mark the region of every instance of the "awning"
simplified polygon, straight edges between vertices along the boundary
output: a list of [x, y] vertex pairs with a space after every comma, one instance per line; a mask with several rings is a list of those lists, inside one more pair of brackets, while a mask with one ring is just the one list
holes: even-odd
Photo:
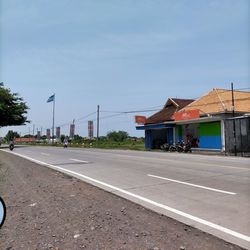
[[192, 124], [199, 123], [212, 122], [216, 121], [220, 121], [223, 119], [220, 117], [201, 117], [203, 118], [199, 118], [190, 120], [185, 120], [175, 121], [175, 124], [178, 125]]
[[220, 117], [201, 117], [203, 118], [199, 118], [190, 120], [170, 121], [166, 122], [157, 124], [147, 124], [149, 125], [136, 126], [136, 130], [140, 130], [155, 129], [173, 128], [174, 127], [177, 125], [194, 124], [209, 122], [221, 121], [223, 119]]
[[165, 123], [162, 123], [158, 124], [151, 124], [140, 126], [136, 126], [136, 130], [140, 130], [155, 129], [160, 129], [169, 128], [173, 128], [175, 126], [172, 122], [171, 124]]

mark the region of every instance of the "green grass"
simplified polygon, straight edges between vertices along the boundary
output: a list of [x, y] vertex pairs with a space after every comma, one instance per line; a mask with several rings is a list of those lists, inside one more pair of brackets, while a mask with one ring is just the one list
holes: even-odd
[[127, 141], [123, 142], [107, 141], [103, 141], [105, 142], [99, 141], [101, 142], [94, 142], [92, 145], [92, 147], [98, 148], [109, 149], [122, 149], [139, 150], [145, 150], [145, 147], [144, 142], [135, 142]]
[[[84, 141], [84, 143], [69, 143], [68, 146], [71, 147], [88, 148], [92, 148], [111, 149], [115, 149], [134, 150], [138, 150], [142, 151], [146, 150], [144, 142], [128, 141], [121, 142], [109, 141], [98, 141], [100, 142], [95, 141], [91, 141], [87, 140], [89, 141]], [[51, 146], [53, 145], [44, 143], [34, 144], [23, 143], [23, 145], [27, 145], [44, 146]], [[52, 146], [62, 147], [63, 147], [63, 144], [59, 143], [61, 144], [56, 144]]]

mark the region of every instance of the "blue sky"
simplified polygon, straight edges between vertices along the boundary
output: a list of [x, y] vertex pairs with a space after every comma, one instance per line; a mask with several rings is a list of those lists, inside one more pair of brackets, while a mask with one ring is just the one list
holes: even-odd
[[[248, 88], [250, 84], [250, 46], [249, 30], [250, 20], [250, 2], [246, 0], [191, 0], [171, 0], [66, 0], [55, 1], [41, 0], [33, 1], [29, 0], [1, 0], [0, 82], [4, 82], [5, 86], [22, 96], [30, 108], [28, 116], [31, 123], [26, 126], [1, 128], [0, 136], [4, 135], [9, 128], [25, 134], [35, 126], [44, 130], [52, 126], [52, 104], [45, 102], [49, 96], [56, 92], [56, 125], [68, 124], [62, 127], [62, 133], [69, 133], [69, 122], [95, 112], [99, 103], [102, 117], [116, 114], [107, 111], [118, 111], [141, 110], [164, 105], [168, 97], [189, 98], [196, 98], [215, 88], [230, 88], [230, 82], [234, 82], [236, 88]], [[135, 131], [134, 113], [100, 120], [100, 134], [104, 135], [111, 130], [126, 130], [132, 135], [143, 136], [143, 131]], [[76, 123], [76, 132], [83, 136], [87, 136], [87, 120], [96, 118], [95, 114]], [[149, 116], [153, 112], [144, 114]]]

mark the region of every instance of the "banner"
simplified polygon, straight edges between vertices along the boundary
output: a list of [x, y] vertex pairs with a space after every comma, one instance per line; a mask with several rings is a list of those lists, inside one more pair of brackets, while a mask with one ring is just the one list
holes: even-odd
[[199, 110], [197, 109], [193, 109], [195, 110], [187, 110], [176, 112], [173, 116], [175, 120], [175, 121], [184, 120], [189, 120], [196, 119], [200, 117]]
[[56, 138], [60, 138], [60, 127], [56, 127]]
[[50, 139], [50, 129], [47, 129], [46, 132], [47, 139]]
[[74, 138], [75, 132], [75, 124], [71, 124], [70, 127], [70, 138]]
[[93, 125], [93, 121], [88, 121], [88, 136], [89, 138], [93, 138], [93, 131], [94, 129]]
[[39, 131], [37, 131], [37, 139], [40, 140], [41, 136], [41, 132]]
[[146, 117], [144, 116], [135, 116], [135, 122], [138, 124], [145, 124], [146, 122]]

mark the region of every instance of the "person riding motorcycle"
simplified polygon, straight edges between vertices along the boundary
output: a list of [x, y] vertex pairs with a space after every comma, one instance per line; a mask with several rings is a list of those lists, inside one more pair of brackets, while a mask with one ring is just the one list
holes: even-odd
[[68, 144], [68, 140], [69, 139], [65, 138], [63, 143], [63, 147], [66, 148], [67, 148]]
[[9, 142], [9, 149], [12, 151], [14, 148], [14, 140], [12, 138]]

